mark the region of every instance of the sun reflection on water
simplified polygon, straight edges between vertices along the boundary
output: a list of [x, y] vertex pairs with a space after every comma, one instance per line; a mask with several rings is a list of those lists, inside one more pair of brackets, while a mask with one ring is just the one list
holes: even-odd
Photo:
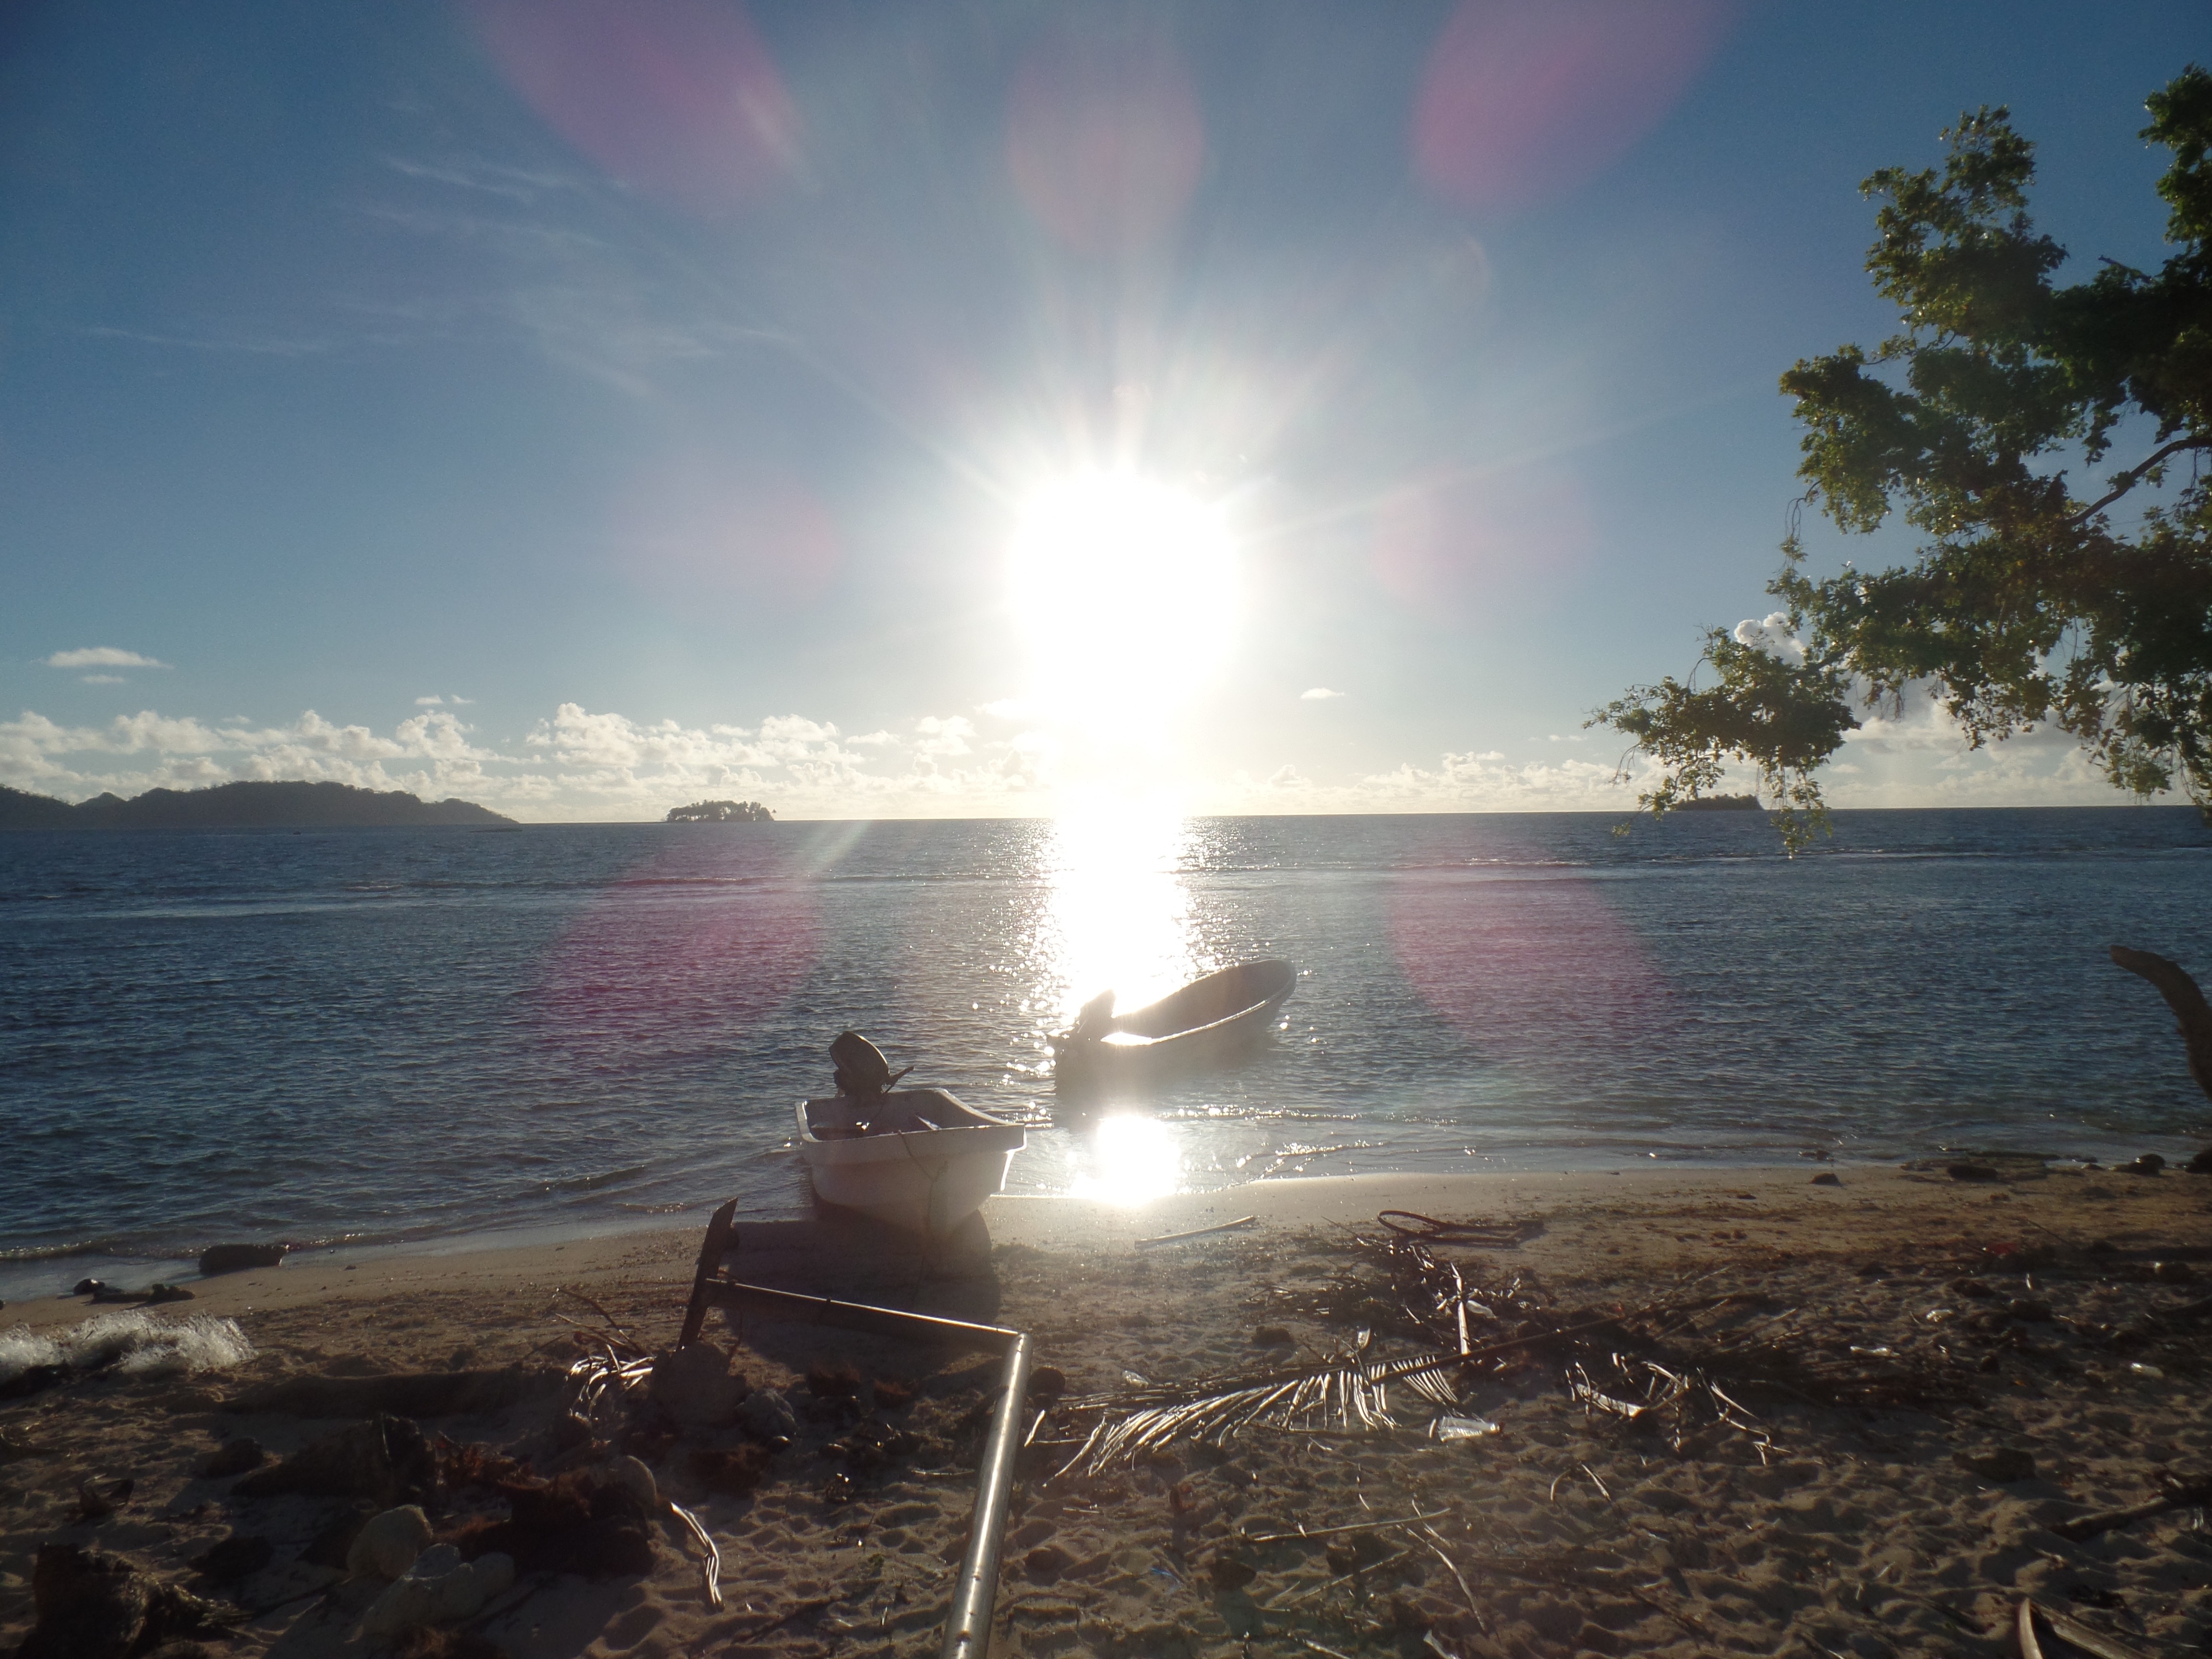
[[1069, 1195], [1123, 1206], [1133, 1206], [1181, 1191], [1182, 1167], [1178, 1133], [1173, 1124], [1150, 1117], [1123, 1114], [1101, 1118], [1077, 1150], [1078, 1170]]
[[1134, 804], [1100, 802], [1056, 821], [1044, 871], [1049, 894], [1037, 944], [1043, 981], [1059, 995], [1059, 1029], [1065, 1029], [1084, 1002], [1111, 988], [1121, 1010], [1139, 1006], [1219, 966], [1207, 957], [1198, 937], [1182, 868], [1190, 840], [1188, 826], [1177, 811]]

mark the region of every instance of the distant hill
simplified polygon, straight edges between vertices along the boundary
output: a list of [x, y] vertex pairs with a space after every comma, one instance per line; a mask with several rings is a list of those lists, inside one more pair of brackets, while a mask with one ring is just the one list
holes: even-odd
[[429, 804], [404, 791], [379, 792], [333, 782], [240, 781], [187, 791], [155, 788], [128, 799], [107, 793], [77, 805], [0, 785], [0, 830], [286, 829], [449, 825], [513, 825], [514, 820], [458, 798]]
[[665, 819], [666, 823], [717, 822], [765, 823], [773, 821], [773, 813], [763, 805], [753, 801], [708, 800], [670, 809]]
[[1677, 801], [1668, 811], [1756, 811], [1760, 807], [1756, 794], [1717, 794]]

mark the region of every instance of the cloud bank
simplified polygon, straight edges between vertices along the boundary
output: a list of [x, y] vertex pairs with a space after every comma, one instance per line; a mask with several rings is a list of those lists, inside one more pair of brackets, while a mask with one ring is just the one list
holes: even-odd
[[[651, 721], [565, 702], [512, 738], [496, 738], [461, 719], [450, 697], [383, 730], [328, 720], [312, 709], [281, 725], [169, 716], [148, 709], [100, 725], [66, 726], [33, 711], [0, 724], [0, 783], [70, 799], [247, 780], [326, 780], [438, 799], [458, 795], [532, 821], [658, 819], [671, 806], [704, 797], [760, 799], [784, 817], [997, 817], [1050, 815], [1064, 800], [1063, 787], [1097, 787], [1097, 779], [1068, 775], [1068, 756], [1051, 730], [1024, 724], [1016, 704], [917, 717], [890, 729], [848, 735], [834, 723], [794, 714], [769, 716], [752, 726]], [[1609, 761], [1564, 755], [1531, 738], [1532, 759], [1474, 747], [1330, 780], [1296, 754], [1277, 753], [1264, 764], [1188, 780], [1185, 808], [1200, 813], [1633, 811], [1638, 757], [1624, 783]], [[1827, 770], [1827, 793], [1838, 807], [2124, 804], [2063, 733], [2045, 732], [1970, 752], [1939, 706], [1920, 702], [1896, 719], [1870, 719]]]
[[60, 669], [98, 668], [169, 668], [170, 665], [137, 653], [111, 647], [98, 647], [57, 652], [45, 659], [46, 665]]

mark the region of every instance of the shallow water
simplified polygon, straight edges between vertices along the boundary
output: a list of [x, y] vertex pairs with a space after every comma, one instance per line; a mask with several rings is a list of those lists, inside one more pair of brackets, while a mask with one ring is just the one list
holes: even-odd
[[[789, 1138], [794, 1102], [828, 1091], [827, 1041], [853, 1024], [927, 1081], [1035, 1124], [1013, 1187], [1120, 1196], [1297, 1174], [1770, 1159], [1810, 1151], [1882, 1159], [1964, 1146], [2091, 1155], [2190, 1150], [2212, 1122], [2156, 994], [2106, 960], [2112, 941], [2172, 955], [2212, 983], [2212, 833], [2187, 809], [1838, 813], [1834, 842], [1788, 861], [1759, 814], [1685, 815], [1618, 838], [1607, 815], [533, 827], [518, 835], [461, 830], [0, 836], [0, 1297], [90, 1272], [76, 1253], [157, 1257], [227, 1237], [377, 1240], [671, 1214], [738, 1194], [765, 1211], [805, 1202]], [[1261, 954], [1290, 957], [1302, 974], [1278, 1031], [1249, 1065], [1132, 1100], [1066, 1102], [1054, 1095], [1045, 1036], [1109, 984], [1128, 1006], [1213, 966]]]

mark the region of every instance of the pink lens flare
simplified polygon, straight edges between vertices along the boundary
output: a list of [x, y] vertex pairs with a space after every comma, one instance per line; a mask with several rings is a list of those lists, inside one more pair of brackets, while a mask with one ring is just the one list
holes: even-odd
[[1100, 35], [1070, 31], [1048, 36], [1028, 54], [1014, 77], [1009, 106], [1006, 153], [1017, 194], [1041, 226], [1074, 252], [1095, 255], [1136, 251], [1162, 239], [1182, 218], [1201, 175], [1206, 148], [1202, 117], [1190, 79], [1172, 45], [1153, 34]]
[[1406, 481], [1381, 503], [1374, 516], [1370, 548], [1372, 573], [1385, 592], [1407, 605], [1465, 617], [1539, 603], [1562, 592], [1587, 563], [1596, 542], [1596, 526], [1581, 481], [1560, 471], [1510, 468], [1491, 472], [1431, 474]]
[[1430, 188], [1449, 203], [1472, 210], [1515, 210], [1568, 193], [1615, 162], [1661, 124], [1725, 36], [1740, 8], [1724, 0], [1462, 0], [1431, 49], [1416, 103], [1410, 140], [1416, 172]]
[[674, 1058], [726, 1046], [780, 1012], [815, 963], [819, 930], [816, 890], [784, 850], [740, 828], [708, 825], [671, 830], [673, 845], [594, 896], [551, 951], [541, 985], [540, 1021], [549, 1041], [610, 1068]]
[[795, 477], [773, 470], [741, 471], [704, 456], [683, 456], [641, 468], [612, 498], [609, 536], [622, 568], [644, 589], [679, 604], [725, 596], [797, 608], [818, 600], [833, 584], [843, 563], [844, 539], [837, 519], [814, 490]]
[[1565, 1053], [1581, 1055], [1664, 1041], [1679, 1021], [1680, 1006], [1635, 934], [1606, 903], [1600, 884], [1570, 871], [1528, 869], [1488, 875], [1462, 869], [1403, 870], [1395, 879], [1389, 905], [1393, 946], [1405, 977], [1427, 1004], [1455, 1025], [1479, 1054], [1540, 1068]]
[[696, 213], [720, 216], [757, 200], [792, 174], [799, 159], [799, 113], [746, 9], [733, 0], [465, 0], [493, 63], [542, 118], [608, 174], [626, 185]]

